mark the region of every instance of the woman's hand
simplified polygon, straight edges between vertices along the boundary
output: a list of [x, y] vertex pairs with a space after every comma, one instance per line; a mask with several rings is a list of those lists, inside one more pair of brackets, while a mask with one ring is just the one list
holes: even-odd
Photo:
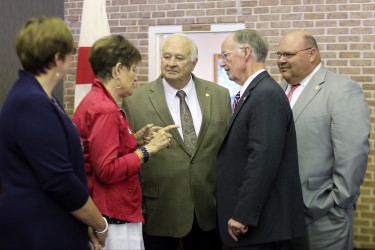
[[92, 227], [88, 227], [88, 230], [89, 240], [92, 244], [94, 250], [102, 250], [102, 245], [101, 245], [99, 240], [96, 236]]
[[100, 244], [100, 247], [102, 247], [98, 249], [100, 249], [105, 246], [105, 242], [107, 238], [108, 234], [108, 232], [104, 233], [106, 234], [101, 234], [95, 233], [95, 235], [97, 238]]
[[153, 124], [148, 124], [140, 130], [134, 134], [138, 145], [140, 146], [146, 144], [150, 142], [153, 137], [155, 131], [156, 133], [157, 131], [162, 128], [158, 126], [154, 126]]
[[169, 147], [172, 136], [169, 132], [171, 129], [175, 129], [179, 127], [179, 125], [170, 125], [163, 128], [159, 128], [157, 131], [152, 134], [150, 142], [145, 146], [150, 155], [151, 156], [161, 150], [165, 148]]
[[[106, 239], [108, 235], [108, 225], [107, 221], [100, 213], [98, 209], [95, 205], [90, 196], [88, 196], [86, 203], [80, 208], [76, 210], [71, 212], [72, 215], [80, 221], [88, 226], [88, 234], [92, 243], [96, 249], [102, 249], [100, 247], [104, 247]], [[95, 240], [99, 241], [99, 247], [97, 241]]]

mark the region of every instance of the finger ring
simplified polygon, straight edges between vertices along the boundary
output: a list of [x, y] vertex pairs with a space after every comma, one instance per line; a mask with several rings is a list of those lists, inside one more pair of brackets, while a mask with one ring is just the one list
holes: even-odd
[[237, 229], [234, 231], [236, 235], [239, 235], [240, 234], [240, 230], [238, 229]]

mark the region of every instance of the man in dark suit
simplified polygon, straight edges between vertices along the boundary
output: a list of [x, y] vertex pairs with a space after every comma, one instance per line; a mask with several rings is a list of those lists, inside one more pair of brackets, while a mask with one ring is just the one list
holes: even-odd
[[241, 86], [240, 98], [218, 154], [217, 163], [217, 195], [218, 217], [221, 238], [225, 244], [237, 250], [270, 249], [287, 249], [289, 239], [300, 236], [305, 230], [303, 211], [302, 193], [299, 179], [296, 138], [292, 112], [285, 94], [280, 87], [265, 70], [265, 61], [268, 51], [268, 44], [255, 30], [240, 30], [229, 35], [222, 44], [222, 60], [221, 65], [227, 72], [229, 79], [234, 81]]
[[301, 246], [295, 249], [308, 250], [349, 250], [353, 249], [353, 232], [354, 208], [360, 193], [360, 187], [365, 175], [370, 147], [369, 138], [371, 128], [369, 109], [361, 87], [355, 82], [347, 77], [338, 75], [324, 67], [321, 62], [321, 57], [316, 40], [310, 33], [302, 30], [297, 30], [288, 33], [281, 39], [277, 53], [279, 70], [285, 80], [281, 85], [288, 95], [294, 87], [290, 103], [292, 107], [298, 143], [298, 156], [305, 209], [305, 217], [307, 226], [307, 236], [293, 242]]
[[[221, 244], [216, 232], [216, 201], [215, 197], [216, 183], [215, 167], [217, 152], [231, 116], [229, 91], [214, 83], [195, 77], [192, 73], [198, 60], [197, 47], [191, 39], [181, 34], [175, 34], [168, 37], [163, 44], [161, 54], [161, 75], [158, 79], [135, 90], [134, 94], [124, 101], [124, 107], [130, 124], [135, 131], [150, 123], [162, 127], [172, 124], [182, 125], [179, 129], [170, 131], [173, 136], [169, 149], [161, 152], [150, 161], [142, 166], [140, 173], [143, 195], [145, 219], [144, 232], [145, 249], [150, 250], [177, 250], [181, 238], [185, 250], [202, 250], [221, 249]], [[183, 90], [186, 95], [184, 104], [182, 98], [178, 96]], [[184, 106], [184, 111], [179, 109]]]

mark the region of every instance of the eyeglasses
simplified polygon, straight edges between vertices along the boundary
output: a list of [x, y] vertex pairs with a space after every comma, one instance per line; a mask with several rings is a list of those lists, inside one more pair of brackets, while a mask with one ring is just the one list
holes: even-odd
[[227, 56], [231, 53], [235, 51], [241, 50], [245, 48], [244, 47], [240, 47], [240, 48], [233, 50], [227, 52], [221, 53], [221, 59], [223, 60], [227, 59]]
[[278, 59], [282, 57], [283, 55], [286, 58], [290, 58], [300, 52], [312, 49], [314, 47], [309, 47], [311, 48], [308, 48], [300, 50], [293, 52], [276, 52], [275, 55], [276, 55]]

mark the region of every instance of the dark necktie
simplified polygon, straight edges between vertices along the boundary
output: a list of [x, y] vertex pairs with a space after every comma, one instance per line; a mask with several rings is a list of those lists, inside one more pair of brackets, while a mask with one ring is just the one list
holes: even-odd
[[292, 85], [292, 86], [288, 94], [287, 93], [287, 97], [288, 99], [290, 103], [292, 98], [293, 92], [301, 85], [299, 84], [294, 84], [296, 85]]
[[238, 104], [240, 99], [240, 90], [236, 95], [234, 99], [234, 101], [232, 107], [232, 111], [234, 112], [236, 107], [237, 107]]
[[194, 151], [197, 140], [197, 136], [195, 132], [192, 116], [188, 106], [185, 100], [186, 93], [182, 90], [179, 90], [176, 95], [179, 97], [180, 101], [180, 115], [182, 130], [183, 135], [185, 144], [191, 155]]

